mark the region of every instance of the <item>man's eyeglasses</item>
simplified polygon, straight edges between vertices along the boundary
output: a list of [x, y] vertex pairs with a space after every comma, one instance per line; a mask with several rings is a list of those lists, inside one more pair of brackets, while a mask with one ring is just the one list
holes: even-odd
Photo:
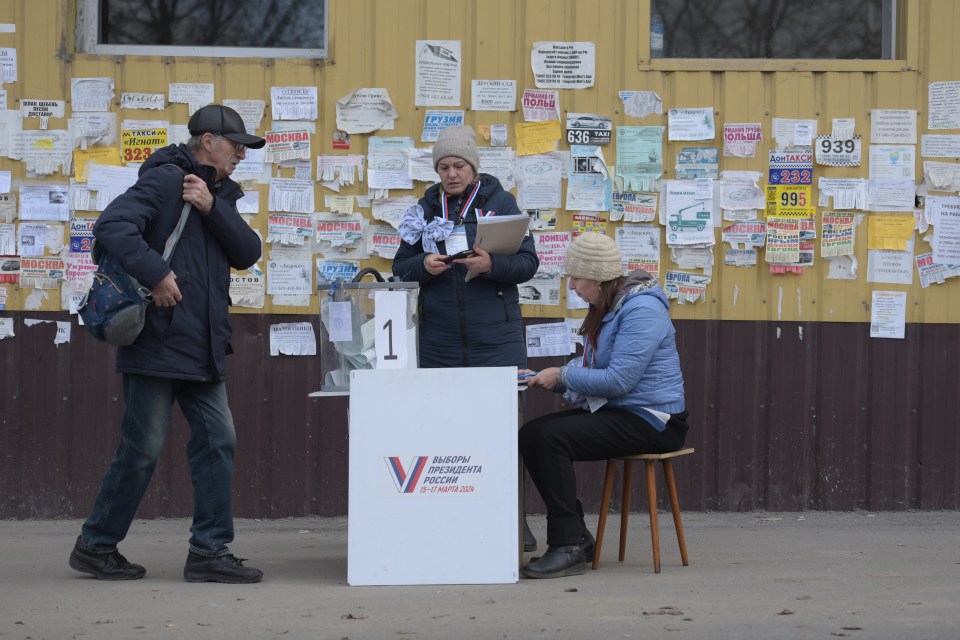
[[237, 154], [245, 153], [247, 146], [241, 143], [238, 143], [221, 136], [214, 134], [216, 137], [225, 141], [231, 145]]

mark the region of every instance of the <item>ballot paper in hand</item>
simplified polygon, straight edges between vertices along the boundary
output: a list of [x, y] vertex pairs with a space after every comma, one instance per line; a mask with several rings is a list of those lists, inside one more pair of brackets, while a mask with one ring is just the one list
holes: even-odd
[[[515, 255], [527, 233], [530, 217], [526, 214], [478, 217], [477, 230], [473, 247], [479, 247], [492, 254]], [[465, 279], [467, 281], [472, 280], [473, 274], [468, 273]]]

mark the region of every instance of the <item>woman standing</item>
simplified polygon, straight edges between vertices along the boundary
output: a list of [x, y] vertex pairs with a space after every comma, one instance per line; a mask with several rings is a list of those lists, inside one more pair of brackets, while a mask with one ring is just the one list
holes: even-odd
[[[474, 245], [478, 216], [521, 214], [514, 197], [504, 190], [496, 177], [478, 172], [479, 160], [474, 130], [467, 126], [454, 126], [442, 130], [433, 148], [433, 164], [442, 182], [428, 188], [424, 197], [405, 216], [399, 227], [402, 242], [394, 259], [392, 273], [402, 281], [419, 281], [419, 362], [421, 367], [526, 366], [526, 350], [517, 285], [527, 281], [536, 273], [539, 263], [532, 238], [527, 235], [515, 255], [491, 254]], [[444, 258], [472, 249], [474, 255], [449, 261]]]
[[593, 553], [593, 539], [586, 529], [578, 503], [573, 462], [579, 460], [604, 460], [615, 456], [673, 451], [682, 448], [687, 430], [683, 383], [673, 326], [668, 313], [669, 303], [657, 280], [642, 270], [623, 277], [621, 257], [615, 242], [605, 235], [590, 232], [573, 239], [564, 262], [570, 288], [590, 304], [580, 332], [584, 339], [584, 354], [562, 367], [545, 369], [527, 380], [528, 387], [565, 391], [565, 399], [579, 408], [543, 416], [526, 423], [519, 433], [519, 449], [528, 471], [547, 506], [547, 553], [522, 568], [522, 575], [532, 578], [552, 578], [583, 573]]

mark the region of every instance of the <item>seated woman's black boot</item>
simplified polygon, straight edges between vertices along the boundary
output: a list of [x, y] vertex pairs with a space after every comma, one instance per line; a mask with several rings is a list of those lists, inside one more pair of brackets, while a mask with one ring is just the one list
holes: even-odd
[[[595, 553], [595, 539], [585, 524], [583, 507], [580, 499], [576, 499], [576, 505], [577, 511], [580, 517], [582, 532], [579, 544], [584, 552], [585, 562], [592, 563]], [[541, 559], [538, 555], [530, 559], [530, 563], [534, 563]], [[526, 533], [527, 529], [526, 527], [524, 539], [525, 551], [529, 551], [526, 547]], [[534, 547], [536, 542], [534, 539]]]
[[584, 550], [580, 544], [567, 546], [549, 547], [546, 553], [535, 561], [530, 563], [521, 569], [522, 575], [529, 578], [553, 578], [583, 574], [586, 569], [586, 564]]

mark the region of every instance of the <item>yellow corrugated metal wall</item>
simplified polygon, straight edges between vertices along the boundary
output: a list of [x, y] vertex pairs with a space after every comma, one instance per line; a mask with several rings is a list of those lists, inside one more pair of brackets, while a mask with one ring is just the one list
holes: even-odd
[[[879, 108], [918, 109], [918, 134], [925, 134], [928, 81], [960, 80], [960, 54], [954, 41], [960, 29], [960, 8], [954, 0], [903, 0], [898, 3], [899, 60], [878, 62], [736, 61], [723, 63], [649, 60], [649, 0], [329, 0], [329, 58], [325, 60], [100, 56], [74, 53], [76, 0], [7, 0], [0, 4], [0, 23], [16, 24], [15, 34], [0, 34], [0, 46], [18, 49], [19, 81], [7, 85], [9, 109], [17, 109], [20, 98], [68, 100], [71, 77], [114, 77], [118, 109], [120, 92], [166, 92], [172, 82], [214, 82], [216, 99], [266, 99], [265, 125], [270, 121], [270, 86], [316, 85], [319, 90], [320, 112], [313, 154], [331, 154], [330, 141], [335, 125], [334, 100], [362, 87], [386, 87], [399, 113], [396, 130], [382, 135], [408, 135], [419, 141], [424, 111], [414, 106], [414, 48], [416, 39], [449, 39], [463, 42], [462, 105], [468, 105], [471, 79], [517, 79], [518, 93], [534, 86], [530, 63], [531, 43], [543, 40], [596, 42], [596, 86], [585, 90], [561, 90], [562, 110], [612, 115], [615, 124], [666, 124], [666, 115], [635, 119], [621, 114], [618, 90], [653, 90], [661, 96], [665, 107], [714, 107], [719, 132], [723, 122], [762, 122], [765, 140], [753, 159], [722, 158], [721, 169], [766, 171], [772, 118], [817, 118], [820, 131], [829, 130], [831, 118], [855, 117], [864, 142], [864, 166], [847, 169], [815, 167], [815, 175], [865, 178], [870, 109]], [[770, 275], [762, 262], [756, 267], [725, 267], [717, 244], [713, 280], [704, 303], [673, 305], [674, 318], [695, 319], [869, 322], [871, 289], [908, 290], [907, 322], [955, 322], [960, 320], [960, 283], [953, 281], [926, 289], [896, 285], [866, 283], [866, 224], [859, 227], [856, 252], [861, 271], [857, 282], [826, 280], [822, 258], [802, 275]], [[162, 117], [179, 124], [188, 121], [187, 105], [169, 105], [161, 117], [156, 111], [122, 111], [121, 118]], [[468, 112], [465, 120], [472, 125], [522, 122], [522, 113]], [[563, 307], [524, 307], [527, 316], [558, 317], [568, 314]], [[7, 309], [22, 309], [26, 295], [11, 284], [8, 288]], [[664, 143], [665, 177], [672, 177], [672, 161], [681, 143]], [[257, 224], [265, 236], [267, 187], [263, 185]], [[0, 169], [12, 169], [15, 179], [24, 178], [23, 164], [1, 158]], [[304, 308], [271, 306], [269, 300], [261, 313], [303, 313]], [[366, 135], [353, 135], [351, 153], [366, 153]], [[59, 310], [59, 296], [51, 294], [40, 309]], [[569, 213], [560, 211], [558, 228], [570, 229]], [[389, 270], [389, 262], [375, 258], [366, 265]], [[50, 129], [66, 128], [66, 120], [51, 119]], [[665, 243], [661, 271], [671, 266]], [[364, 184], [343, 193], [366, 193]], [[604, 150], [609, 162], [614, 155], [613, 145]], [[37, 128], [37, 120], [30, 120], [24, 128]], [[317, 185], [318, 204], [324, 191]]]

